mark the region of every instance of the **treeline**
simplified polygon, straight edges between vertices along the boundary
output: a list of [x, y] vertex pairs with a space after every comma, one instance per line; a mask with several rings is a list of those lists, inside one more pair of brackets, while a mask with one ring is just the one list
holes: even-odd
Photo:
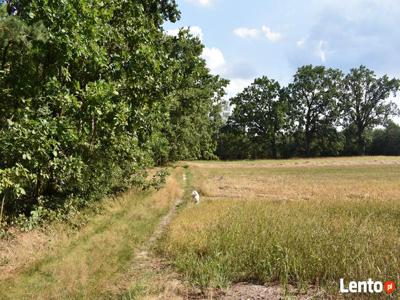
[[340, 70], [318, 66], [307, 65], [299, 68], [292, 82], [286, 87], [282, 87], [277, 81], [264, 77], [257, 79], [241, 93], [229, 101], [234, 110], [227, 122], [221, 129], [219, 135], [218, 156], [223, 159], [288, 158], [298, 156], [308, 157], [370, 154], [375, 155], [400, 155], [400, 128], [390, 118], [399, 114], [398, 107], [388, 99], [399, 90], [400, 82], [387, 76], [377, 77], [374, 72], [363, 66], [353, 69], [347, 74], [343, 74]]
[[184, 30], [174, 37], [166, 35], [162, 27], [165, 21], [174, 22], [181, 16], [174, 0], [110, 0], [94, 1], [90, 0], [58, 1], [36, 0], [1, 0], [0, 15], [0, 197], [1, 204], [0, 223], [20, 214], [30, 217], [57, 211], [66, 211], [81, 207], [106, 195], [134, 185], [145, 187], [157, 183], [156, 177], [153, 181], [146, 181], [146, 168], [175, 160], [190, 159], [215, 159], [216, 137], [221, 124], [220, 104], [227, 81], [210, 74], [201, 56], [203, 47], [199, 39]]

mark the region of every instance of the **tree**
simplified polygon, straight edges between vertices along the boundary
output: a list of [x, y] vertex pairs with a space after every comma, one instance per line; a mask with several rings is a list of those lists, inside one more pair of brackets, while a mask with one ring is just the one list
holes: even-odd
[[393, 122], [394, 121], [389, 120], [386, 125], [384, 129], [375, 129], [372, 133], [372, 142], [369, 151], [370, 154], [375, 155], [400, 155], [400, 126]]
[[354, 124], [358, 151], [358, 155], [364, 155], [366, 146], [365, 139], [365, 133], [367, 129], [371, 129], [376, 126], [385, 124], [389, 117], [398, 113], [396, 105], [392, 102], [386, 101], [391, 94], [395, 94], [399, 88], [399, 81], [395, 79], [389, 79], [387, 75], [377, 78], [374, 72], [363, 66], [358, 68], [352, 69], [348, 75], [344, 78], [344, 88], [345, 92], [343, 98], [341, 98], [341, 107], [343, 111], [343, 117], [345, 128]]
[[[4, 208], [9, 215], [28, 214], [37, 207], [49, 209], [62, 209], [69, 206], [68, 201], [82, 205], [100, 198], [109, 193], [124, 189], [134, 184], [145, 186], [146, 168], [175, 159], [213, 158], [216, 147], [216, 133], [220, 125], [219, 104], [226, 81], [210, 74], [201, 55], [203, 47], [200, 41], [183, 32], [178, 38], [167, 36], [162, 26], [165, 21], [175, 22], [180, 16], [175, 0], [133, 0], [129, 1], [111, 0], [98, 1], [86, 0], [67, 1], [27, 0], [7, 0], [0, 5], [0, 112], [0, 170], [14, 170], [19, 165], [27, 174], [28, 181], [16, 176], [12, 177], [13, 186], [21, 186], [25, 192], [6, 197]], [[9, 193], [10, 187], [0, 193]]]
[[244, 129], [240, 127], [236, 124], [232, 124], [229, 120], [220, 130], [218, 140], [217, 154], [220, 159], [227, 160], [239, 160], [255, 158], [257, 157], [254, 152], [254, 146], [255, 148], [254, 142], [250, 141]]
[[162, 124], [162, 133], [167, 139], [170, 146], [168, 155], [170, 160], [197, 159], [211, 159], [216, 158], [215, 154], [216, 148], [216, 136], [222, 124], [221, 114], [220, 116], [222, 99], [225, 93], [224, 89], [229, 81], [222, 79], [218, 76], [211, 75], [204, 60], [201, 56], [204, 47], [201, 42], [197, 37], [192, 36], [188, 30], [181, 30], [177, 36], [173, 37], [168, 37], [170, 57], [174, 59], [175, 65], [173, 69], [173, 80], [170, 84], [172, 90], [167, 101], [169, 107], [167, 117], [170, 123], [166, 123], [164, 118]]
[[325, 130], [334, 126], [338, 119], [339, 111], [337, 106], [338, 100], [341, 96], [341, 80], [343, 75], [339, 70], [333, 69], [327, 69], [323, 66], [315, 66], [308, 65], [299, 68], [294, 77], [294, 81], [288, 86], [289, 100], [289, 112], [291, 123], [291, 131], [299, 131], [304, 133], [304, 149], [306, 156], [310, 156], [312, 144], [316, 136]]
[[278, 157], [277, 145], [278, 135], [281, 133], [284, 122], [285, 110], [285, 103], [282, 98], [282, 92], [279, 83], [264, 76], [257, 79], [241, 93], [231, 99], [231, 103], [234, 107], [233, 114], [231, 117], [232, 122], [237, 124], [244, 128], [251, 140], [255, 141], [259, 141], [271, 149], [271, 154], [274, 159]]

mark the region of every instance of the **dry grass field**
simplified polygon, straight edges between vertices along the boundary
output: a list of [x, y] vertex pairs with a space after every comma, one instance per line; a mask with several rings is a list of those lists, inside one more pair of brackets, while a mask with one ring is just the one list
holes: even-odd
[[[97, 212], [88, 215], [87, 224], [78, 230], [73, 230], [65, 224], [55, 224], [29, 233], [17, 233], [12, 240], [0, 239], [0, 299], [188, 299], [214, 299], [215, 295], [224, 299], [238, 299], [237, 295], [260, 298], [260, 294], [271, 295], [268, 299], [279, 299], [283, 295], [304, 299], [317, 295], [321, 298], [338, 297], [338, 283], [340, 278], [347, 280], [393, 280], [399, 283], [400, 253], [400, 158], [388, 157], [364, 157], [360, 158], [300, 159], [280, 161], [206, 162], [181, 163], [184, 168], [170, 169], [172, 173], [163, 189], [157, 192], [130, 191], [120, 197], [101, 202]], [[197, 206], [189, 200], [192, 188], [201, 193], [201, 203]]]
[[356, 158], [302, 159], [282, 161], [209, 162], [188, 162], [189, 169], [193, 176], [193, 187], [201, 193], [202, 201], [199, 206], [188, 205], [173, 222], [160, 248], [161, 252], [168, 257], [187, 280], [200, 287], [224, 287], [236, 282], [271, 283], [291, 284], [301, 289], [316, 286], [333, 294], [338, 292], [339, 279], [352, 280], [399, 280], [400, 260], [400, 158], [388, 157], [364, 157]]

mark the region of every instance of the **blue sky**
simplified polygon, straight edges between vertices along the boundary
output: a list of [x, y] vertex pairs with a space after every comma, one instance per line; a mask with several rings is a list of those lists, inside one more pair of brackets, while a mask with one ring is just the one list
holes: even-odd
[[193, 32], [201, 37], [205, 46], [203, 54], [212, 72], [231, 80], [227, 93], [232, 96], [248, 85], [256, 77], [266, 75], [279, 81], [283, 84], [290, 82], [297, 68], [305, 64], [322, 65], [339, 68], [345, 72], [362, 64], [374, 70], [378, 75], [387, 74], [394, 77], [400, 77], [400, 0], [252, 0], [245, 1], [211, 0], [177, 0], [182, 16], [181, 20], [175, 24], [166, 24], [164, 28], [172, 34], [180, 27], [190, 26]]

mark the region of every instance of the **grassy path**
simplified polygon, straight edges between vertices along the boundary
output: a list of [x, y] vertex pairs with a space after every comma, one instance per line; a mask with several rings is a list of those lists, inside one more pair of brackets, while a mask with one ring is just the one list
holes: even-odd
[[146, 274], [134, 274], [140, 269], [136, 266], [141, 255], [146, 252], [162, 230], [159, 226], [160, 222], [182, 196], [181, 182], [182, 178], [182, 169], [176, 169], [168, 180], [166, 186], [158, 192], [130, 192], [114, 201], [110, 201], [102, 214], [92, 217], [87, 226], [67, 239], [61, 239], [51, 247], [47, 247], [40, 253], [36, 253], [37, 259], [11, 273], [0, 281], [0, 299], [125, 299], [134, 298], [141, 294], [146, 293]]

